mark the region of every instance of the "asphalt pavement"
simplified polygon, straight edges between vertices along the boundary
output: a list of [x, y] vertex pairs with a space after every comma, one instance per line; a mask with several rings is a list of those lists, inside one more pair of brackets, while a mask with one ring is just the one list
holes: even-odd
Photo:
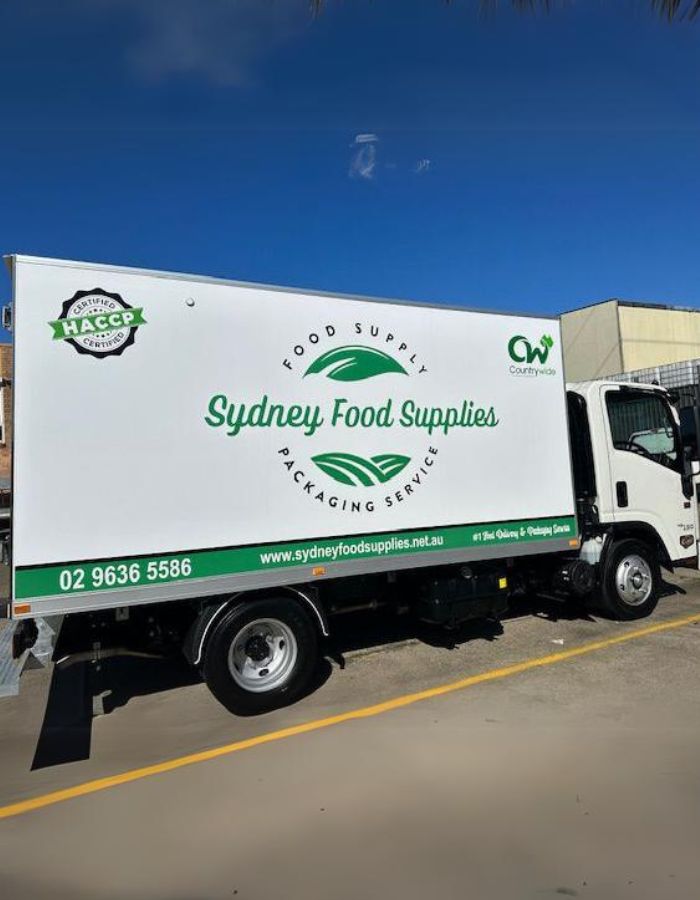
[[[673, 580], [656, 613], [645, 622], [620, 624], [585, 615], [580, 609], [536, 602], [520, 604], [506, 622], [473, 624], [456, 637], [387, 619], [348, 620], [332, 646], [313, 693], [292, 707], [256, 718], [232, 718], [180, 662], [117, 660], [107, 670], [106, 714], [94, 719], [84, 670], [26, 672], [20, 696], [0, 701], [0, 816], [0, 868], [3, 899], [180, 900], [394, 897], [537, 898], [562, 896], [600, 898], [687, 898], [700, 895], [700, 690], [700, 577], [687, 574]], [[28, 810], [19, 805], [36, 797], [41, 805]]]

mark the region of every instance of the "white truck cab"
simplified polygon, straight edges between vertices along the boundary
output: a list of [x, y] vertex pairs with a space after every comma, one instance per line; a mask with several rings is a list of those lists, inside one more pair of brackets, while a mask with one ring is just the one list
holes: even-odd
[[567, 392], [572, 463], [581, 537], [581, 559], [597, 567], [601, 602], [606, 611], [622, 618], [639, 618], [648, 614], [657, 602], [660, 585], [660, 567], [698, 566], [698, 506], [696, 498], [696, 482], [700, 465], [684, 456], [677, 413], [664, 389], [647, 385], [596, 381], [568, 385]]

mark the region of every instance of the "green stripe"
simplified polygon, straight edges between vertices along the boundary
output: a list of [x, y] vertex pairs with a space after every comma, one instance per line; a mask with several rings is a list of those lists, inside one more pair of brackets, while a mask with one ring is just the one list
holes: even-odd
[[347, 538], [321, 540], [161, 555], [144, 558], [119, 558], [96, 563], [71, 563], [17, 569], [15, 576], [15, 600], [25, 600], [64, 594], [76, 595], [90, 591], [108, 591], [188, 580], [295, 567], [306, 568], [299, 575], [299, 581], [311, 577], [314, 566], [328, 566], [331, 573], [333, 564], [350, 560], [391, 557], [419, 553], [432, 553], [474, 547], [482, 548], [487, 559], [490, 546], [514, 545], [551, 540], [570, 540], [578, 536], [574, 516], [432, 529], [420, 531], [388, 533]]

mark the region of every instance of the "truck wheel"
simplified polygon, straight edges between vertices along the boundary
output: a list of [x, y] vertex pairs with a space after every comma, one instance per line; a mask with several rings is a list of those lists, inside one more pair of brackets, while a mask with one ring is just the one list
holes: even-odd
[[648, 545], [633, 539], [624, 539], [613, 545], [606, 559], [601, 588], [601, 599], [604, 612], [614, 618], [620, 620], [633, 620], [649, 616], [658, 603], [661, 578], [659, 564], [655, 553]]
[[239, 715], [253, 715], [288, 705], [300, 697], [308, 686], [316, 668], [318, 656], [318, 642], [316, 628], [303, 608], [293, 600], [281, 597], [239, 604], [226, 612], [207, 642], [203, 664], [203, 676], [211, 692], [230, 711]]

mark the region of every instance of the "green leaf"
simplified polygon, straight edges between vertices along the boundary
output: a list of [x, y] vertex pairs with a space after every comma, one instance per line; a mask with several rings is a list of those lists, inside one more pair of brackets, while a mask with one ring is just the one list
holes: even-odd
[[372, 457], [372, 461], [381, 469], [383, 475], [382, 482], [388, 481], [405, 468], [410, 461], [410, 457], [398, 454], [384, 454]]
[[348, 345], [328, 351], [316, 359], [307, 369], [304, 376], [311, 374], [326, 373], [327, 377], [337, 381], [349, 382], [362, 380], [382, 374], [389, 373], [409, 374], [395, 359], [382, 351], [370, 347]]
[[368, 487], [387, 482], [405, 468], [410, 461], [410, 457], [398, 454], [383, 454], [366, 459], [358, 455], [340, 452], [332, 452], [313, 456], [312, 460], [319, 469], [337, 482], [351, 486], [363, 486]]

